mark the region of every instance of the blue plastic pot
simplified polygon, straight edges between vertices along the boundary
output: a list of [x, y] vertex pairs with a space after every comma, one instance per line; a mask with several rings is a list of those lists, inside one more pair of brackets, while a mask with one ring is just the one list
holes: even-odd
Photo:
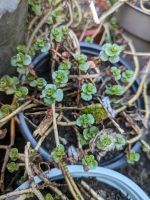
[[[104, 183], [116, 189], [126, 196], [127, 196], [129, 200], [150, 200], [146, 194], [141, 188], [128, 178], [125, 176], [119, 173], [112, 170], [100, 167], [95, 168], [97, 169], [86, 171], [87, 172], [84, 171], [82, 166], [81, 165], [77, 165], [71, 166], [72, 165], [68, 166], [69, 171], [73, 178], [90, 178], [92, 177], [97, 179], [97, 180], [103, 184]], [[55, 168], [53, 169], [45, 172], [44, 175], [46, 175], [46, 177], [52, 181], [54, 181], [64, 179], [64, 177], [61, 171], [61, 170]], [[29, 188], [29, 182], [25, 182], [18, 188], [17, 189], [17, 190], [21, 190]], [[34, 180], [37, 185], [42, 183], [41, 179], [37, 176], [36, 177], [35, 175]], [[6, 199], [7, 200], [15, 200], [16, 198], [17, 197], [13, 197]]]
[[[27, 141], [30, 141], [31, 145], [34, 148], [36, 146], [37, 142], [35, 138], [34, 138], [31, 130], [25, 118], [23, 113], [20, 113], [19, 116], [20, 124], [19, 124], [21, 132]], [[127, 165], [127, 163], [125, 153], [121, 153], [115, 157], [114, 158], [102, 163], [100, 163], [100, 166], [112, 169], [115, 169], [120, 168], [126, 165]], [[81, 52], [87, 55], [88, 56], [98, 56], [100, 51], [101, 51], [101, 47], [99, 45], [87, 43], [87, 42], [80, 42]], [[43, 67], [47, 67], [49, 62], [49, 53], [42, 53], [36, 57], [33, 61], [32, 64], [36, 70], [38, 72], [39, 72], [45, 68]], [[38, 150], [38, 151], [45, 160], [49, 161], [50, 159], [50, 154], [45, 148], [41, 146]], [[140, 141], [139, 141], [133, 145], [132, 151], [140, 152], [140, 151], [142, 145]], [[120, 63], [129, 69], [133, 69], [133, 67], [128, 64], [123, 58], [120, 58]], [[135, 82], [131, 89], [133, 93], [135, 93], [138, 87], [138, 81], [135, 81]], [[142, 107], [142, 105], [143, 103], [141, 98], [140, 97], [137, 101], [137, 106], [140, 110]]]

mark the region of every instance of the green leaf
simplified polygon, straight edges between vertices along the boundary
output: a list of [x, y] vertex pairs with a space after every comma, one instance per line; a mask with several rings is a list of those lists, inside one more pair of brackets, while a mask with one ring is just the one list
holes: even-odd
[[51, 46], [50, 43], [46, 43], [42, 49], [41, 48], [41, 52], [48, 52]]
[[54, 81], [57, 85], [64, 84], [66, 84], [68, 81], [68, 72], [67, 74], [65, 70], [59, 70], [57, 71], [56, 71], [52, 73], [52, 77]]
[[10, 157], [12, 161], [16, 161], [18, 159], [19, 155], [18, 149], [16, 148], [11, 148], [10, 152], [9, 153], [9, 157]]
[[99, 137], [97, 143], [97, 145], [96, 145], [99, 150], [108, 151], [112, 150], [114, 148], [114, 144], [115, 142], [113, 137], [109, 135], [105, 134], [104, 134], [100, 136]]
[[63, 145], [62, 144], [58, 144], [60, 145], [56, 145], [58, 146], [52, 151], [51, 156], [56, 163], [58, 163], [62, 160], [65, 155], [65, 150]]
[[11, 162], [7, 164], [7, 168], [10, 173], [13, 173], [19, 170], [19, 168], [18, 164], [14, 162]]
[[28, 94], [28, 88], [22, 86], [22, 87], [17, 88], [15, 92], [15, 97], [19, 100], [24, 100], [24, 99]]
[[32, 81], [28, 84], [32, 87], [36, 87], [37, 85], [37, 80], [34, 80]]
[[93, 126], [91, 128], [87, 128], [83, 130], [83, 136], [86, 141], [89, 141], [96, 136], [96, 135], [99, 131], [99, 129], [97, 127]]
[[83, 114], [83, 115], [77, 118], [76, 123], [78, 126], [83, 126], [81, 127], [86, 128], [90, 125], [94, 124], [95, 121], [93, 115], [89, 114]]
[[95, 159], [93, 155], [85, 155], [83, 159], [82, 158], [82, 163], [84, 167], [88, 167], [88, 169], [95, 169], [97, 166], [98, 165], [96, 160]]
[[120, 69], [119, 69], [116, 67], [111, 67], [111, 71], [115, 79], [116, 80], [120, 80], [121, 78], [121, 73]]
[[82, 71], [86, 72], [89, 68], [89, 65], [86, 61], [85, 63], [79, 64], [79, 69]]
[[92, 100], [92, 95], [91, 94], [89, 95], [83, 92], [81, 94], [81, 98], [86, 101], [88, 101]]
[[99, 56], [102, 61], [108, 61], [109, 58], [108, 57], [104, 51], [101, 51]]
[[53, 196], [49, 193], [47, 193], [45, 197], [45, 200], [54, 200]]
[[30, 64], [31, 64], [32, 59], [31, 58], [29, 55], [25, 55], [23, 60], [23, 64], [26, 66]]
[[114, 86], [107, 87], [105, 91], [105, 93], [111, 95], [122, 96], [123, 95], [125, 91], [124, 87], [123, 87], [120, 85], [112, 85]]
[[122, 76], [121, 81], [127, 83], [131, 82], [132, 81], [134, 76], [134, 72], [130, 70], [126, 70], [126, 71], [122, 73]]
[[123, 135], [119, 134], [116, 134], [115, 137], [115, 146], [117, 150], [122, 150], [125, 145], [126, 145], [126, 141]]
[[114, 64], [115, 63], [119, 62], [120, 59], [118, 55], [113, 56], [109, 57], [109, 61]]
[[133, 151], [131, 151], [127, 153], [127, 162], [130, 164], [134, 164], [134, 163], [139, 161], [140, 159], [140, 154]]
[[56, 100], [57, 102], [61, 102], [63, 99], [63, 90], [61, 89], [57, 89], [56, 94]]

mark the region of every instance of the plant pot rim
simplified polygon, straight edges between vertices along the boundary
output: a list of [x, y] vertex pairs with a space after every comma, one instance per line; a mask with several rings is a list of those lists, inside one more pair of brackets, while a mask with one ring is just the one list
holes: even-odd
[[139, 12], [140, 12], [146, 15], [150, 16], [150, 13], [146, 12], [139, 7], [132, 4], [133, 3], [126, 2], [125, 4], [138, 11]]
[[[18, 116], [19, 118], [20, 124], [19, 124], [21, 132], [26, 139], [27, 140], [31, 142], [31, 146], [34, 148], [36, 146], [37, 142], [35, 138], [34, 138], [30, 129], [24, 117], [23, 111], [21, 114], [20, 112]], [[100, 164], [101, 167], [104, 167], [112, 169], [116, 169], [127, 165], [126, 157], [124, 152], [123, 152], [111, 159]], [[96, 55], [98, 51], [99, 53], [101, 49], [102, 48], [98, 45], [85, 42], [80, 42], [80, 45], [83, 53], [90, 54], [94, 49], [95, 53]], [[38, 151], [42, 156], [42, 157], [48, 161], [50, 161], [50, 153], [41, 146], [38, 150]], [[49, 54], [47, 53], [44, 53], [40, 54], [34, 59], [32, 63], [33, 67], [41, 60], [47, 56], [49, 56]], [[138, 141], [133, 145], [132, 149], [133, 151], [140, 152], [141, 148], [142, 145], [140, 141]], [[121, 63], [129, 69], [133, 68], [122, 58], [120, 58]], [[141, 102], [139, 98], [138, 101], [138, 106], [141, 107]], [[138, 81], [135, 81], [134, 88], [135, 92], [136, 90], [135, 85], [136, 83], [138, 86]], [[144, 132], [143, 137], [146, 137], [146, 135]]]
[[[91, 177], [95, 178], [99, 181], [101, 182], [109, 185], [123, 193], [125, 195], [129, 195], [130, 198], [136, 200], [149, 200], [149, 199], [145, 192], [135, 183], [127, 177], [115, 171], [106, 168], [100, 167], [95, 168], [97, 169], [86, 171], [84, 171], [83, 166], [79, 165], [67, 165], [68, 169], [73, 178], [82, 178], [80, 177], [86, 178]], [[64, 177], [60, 169], [54, 168], [50, 170], [43, 173], [47, 176], [46, 177], [53, 181], [56, 180], [63, 179]], [[29, 187], [29, 183], [28, 181], [24, 183], [19, 187], [15, 190], [27, 189]], [[36, 177], [35, 175], [34, 180], [36, 184], [40, 184], [42, 182], [40, 178], [37, 175]], [[7, 200], [13, 200], [12, 198], [8, 198]]]

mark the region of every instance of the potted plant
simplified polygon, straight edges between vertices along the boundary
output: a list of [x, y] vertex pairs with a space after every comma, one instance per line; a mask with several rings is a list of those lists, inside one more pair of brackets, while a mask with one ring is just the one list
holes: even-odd
[[[150, 25], [150, 17], [149, 2], [147, 1], [142, 1], [138, 0], [133, 2], [135, 2], [136, 3], [129, 2], [125, 3], [119, 10], [117, 14], [117, 20], [120, 26], [122, 27], [132, 40], [135, 47], [138, 52], [149, 52], [150, 41], [149, 28], [148, 28]], [[142, 64], [146, 62], [141, 61]]]
[[[139, 200], [147, 200], [149, 199], [142, 189], [127, 177], [119, 173], [109, 169], [98, 167], [96, 169], [85, 172], [82, 166], [78, 165], [68, 166], [69, 171], [72, 176], [76, 181], [76, 183], [80, 189], [82, 195], [84, 199], [92, 198], [101, 200], [108, 199], [113, 199], [126, 200], [130, 199]], [[52, 200], [58, 197], [57, 193], [53, 191], [54, 190], [50, 188], [53, 186], [60, 189], [62, 193], [61, 194], [61, 199], [72, 199], [66, 185], [65, 185], [63, 180], [64, 176], [60, 170], [56, 168], [52, 169], [52, 170], [44, 172], [43, 174], [39, 173], [39, 176], [34, 176], [34, 182], [36, 183], [36, 187], [41, 186], [41, 190], [46, 199], [50, 199]], [[22, 198], [29, 197], [34, 199], [34, 194], [31, 193], [32, 189], [28, 181], [24, 183], [14, 191], [14, 197], [11, 193], [11, 197], [5, 198], [8, 200], [12, 200]], [[18, 192], [22, 192], [22, 195], [16, 195], [20, 193]], [[23, 194], [24, 190], [27, 192]], [[36, 168], [36, 172], [40, 172], [37, 170]]]
[[50, 34], [49, 42], [39, 37], [34, 43], [30, 50], [30, 54], [37, 50], [46, 51], [40, 54], [31, 62], [31, 57], [25, 53], [25, 49], [21, 46], [17, 55], [12, 58], [12, 65], [16, 67], [21, 76], [20, 80], [15, 77], [10, 77], [6, 76], [1, 78], [1, 90], [9, 94], [14, 94], [14, 99], [11, 105], [3, 105], [1, 108], [1, 126], [5, 124], [11, 117], [19, 113], [19, 124], [22, 132], [26, 139], [31, 142], [32, 147], [39, 151], [47, 160], [52, 160], [55, 165], [62, 160], [69, 161], [72, 163], [81, 162], [86, 169], [94, 168], [99, 164], [111, 168], [121, 167], [125, 163], [126, 157], [128, 162], [132, 164], [140, 159], [140, 155], [135, 151], [139, 151], [141, 145], [139, 141], [142, 136], [145, 129], [142, 119], [142, 114], [139, 110], [143, 108], [140, 96], [142, 87], [147, 74], [144, 75], [139, 87], [136, 81], [136, 76], [123, 59], [120, 59], [121, 47], [115, 44], [106, 44], [101, 48], [96, 45], [85, 43], [81, 43], [81, 49], [83, 54], [75, 53], [68, 36], [68, 29], [65, 27], [53, 28]]

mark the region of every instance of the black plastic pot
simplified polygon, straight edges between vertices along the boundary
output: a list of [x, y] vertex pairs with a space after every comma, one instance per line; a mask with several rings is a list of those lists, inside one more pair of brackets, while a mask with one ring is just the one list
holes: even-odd
[[[118, 11], [117, 16], [117, 20], [119, 24], [124, 30], [127, 35], [132, 41], [134, 45], [137, 52], [150, 52], [150, 35], [149, 31], [150, 27], [150, 13], [144, 12], [140, 7], [136, 6], [133, 5], [129, 3], [125, 3]], [[142, 68], [145, 63], [146, 63], [145, 59], [141, 57], [139, 57], [139, 60]]]
[[[21, 113], [19, 115], [20, 125], [19, 123], [20, 129], [21, 131], [26, 140], [31, 142], [31, 146], [34, 147], [36, 146], [37, 142], [35, 138], [33, 137], [32, 132], [27, 122], [24, 117], [24, 115], [25, 114]], [[127, 163], [125, 153], [120, 153], [120, 154], [112, 159], [100, 164], [100, 166], [101, 166], [112, 169], [116, 169], [124, 166], [128, 164]], [[101, 51], [101, 47], [99, 45], [87, 43], [85, 42], [80, 42], [81, 52], [87, 55], [92, 56], [98, 56], [100, 51]], [[41, 68], [46, 67], [48, 66], [49, 58], [49, 54], [47, 53], [43, 53], [39, 55], [33, 60], [32, 64], [35, 68], [37, 72], [41, 72]], [[45, 148], [41, 146], [38, 151], [42, 156], [42, 157], [48, 161], [50, 160], [50, 153], [44, 149]], [[142, 143], [138, 142], [133, 146], [132, 150], [138, 152], [140, 152], [141, 147]], [[129, 69], [130, 69], [134, 68], [128, 64], [123, 58], [120, 58], [120, 61], [122, 65]], [[132, 92], [135, 93], [138, 87], [138, 83], [136, 80], [135, 82], [131, 89], [132, 89]], [[137, 105], [141, 110], [142, 106], [142, 100], [140, 97], [137, 101]]]
[[[148, 196], [145, 193], [141, 188], [128, 178], [125, 176], [119, 173], [112, 170], [100, 167], [98, 167], [94, 170], [90, 170], [86, 172], [84, 171], [82, 166], [78, 165], [70, 166], [72, 165], [68, 166], [69, 171], [72, 176], [72, 177], [77, 178], [91, 178], [91, 177], [95, 178], [100, 182], [103, 184], [104, 183], [116, 189], [126, 196], [131, 200], [149, 200]], [[61, 170], [55, 168], [51, 170], [44, 173], [45, 176], [52, 181], [63, 179], [64, 177], [62, 174]], [[29, 182], [25, 182], [18, 188], [16, 189], [19, 190], [25, 189], [29, 188]], [[41, 179], [37, 176], [34, 178], [35, 183], [38, 184], [42, 183]], [[8, 198], [5, 200], [13, 200], [17, 199], [14, 197], [10, 197], [12, 198]]]

